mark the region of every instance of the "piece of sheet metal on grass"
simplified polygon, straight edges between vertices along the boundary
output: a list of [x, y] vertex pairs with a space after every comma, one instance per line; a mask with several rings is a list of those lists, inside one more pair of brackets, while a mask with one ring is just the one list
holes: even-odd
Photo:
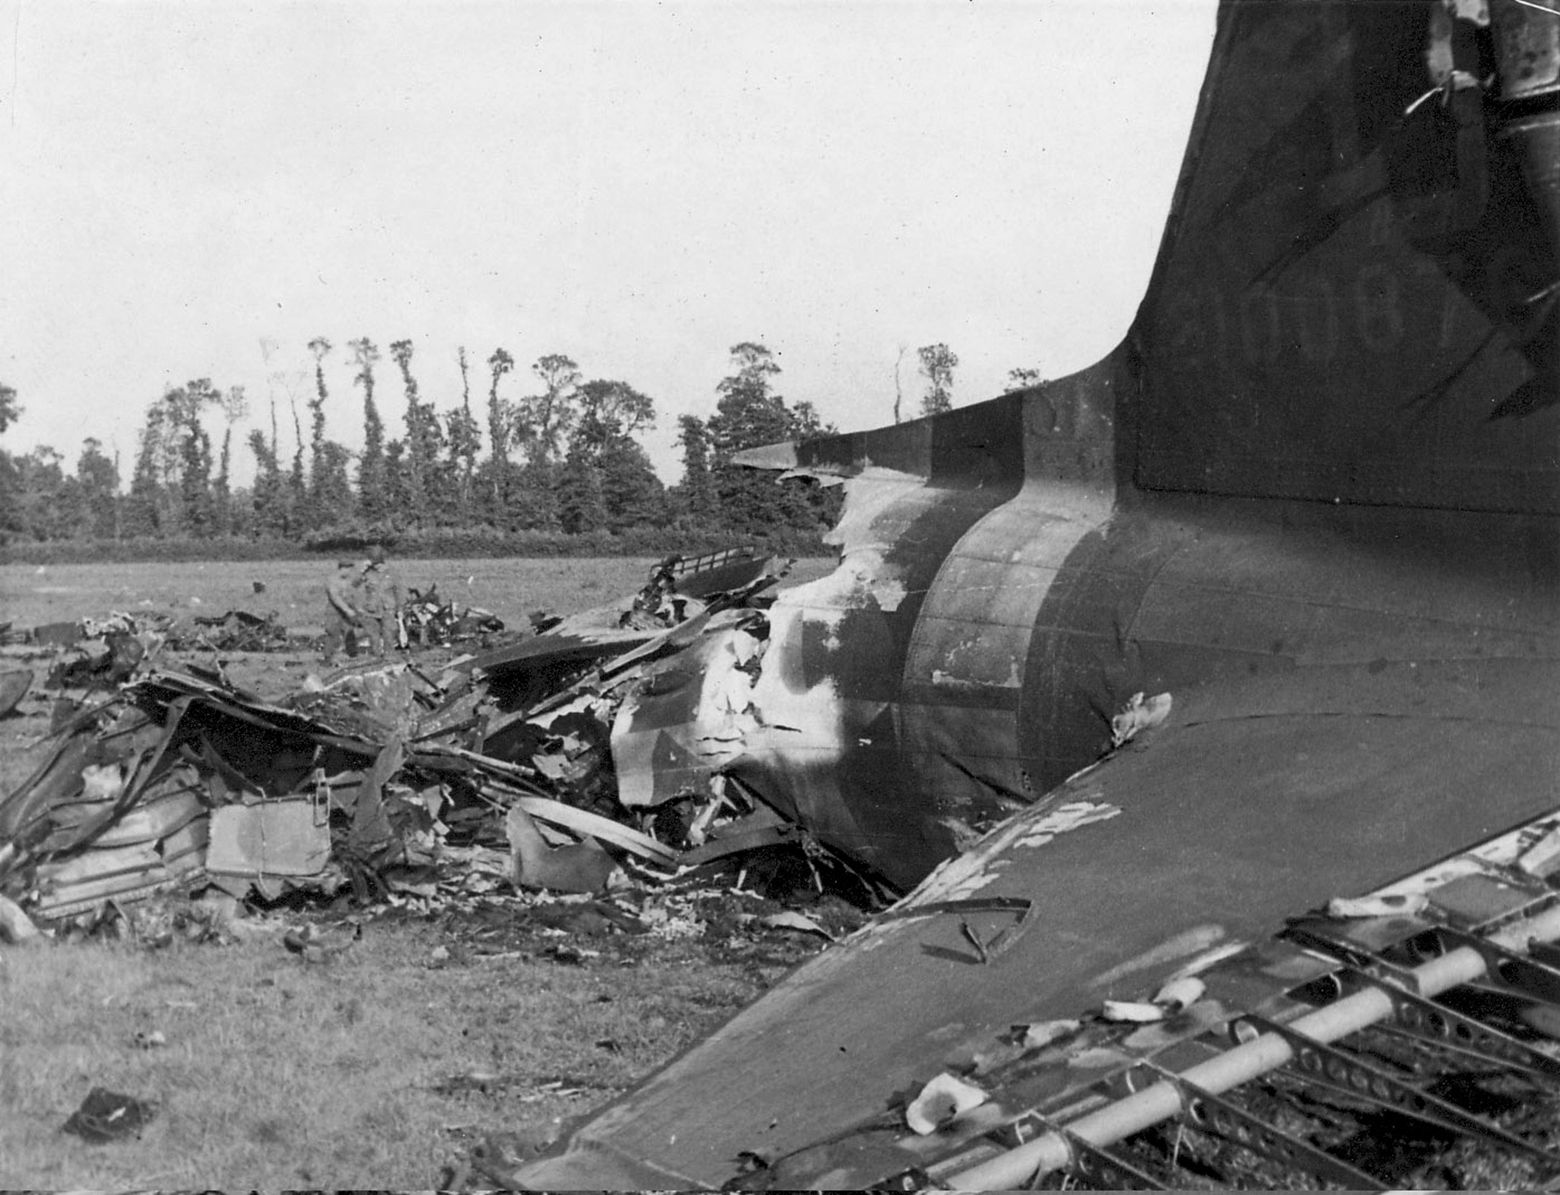
[[310, 796], [245, 805], [228, 805], [211, 813], [211, 837], [206, 863], [208, 873], [259, 880], [269, 877], [298, 878], [316, 876], [325, 871], [332, 857], [328, 810]]

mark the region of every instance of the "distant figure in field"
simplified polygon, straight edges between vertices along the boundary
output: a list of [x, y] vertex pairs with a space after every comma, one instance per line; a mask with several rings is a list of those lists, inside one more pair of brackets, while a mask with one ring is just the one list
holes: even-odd
[[353, 560], [338, 561], [337, 570], [327, 582], [326, 593], [328, 604], [324, 650], [326, 661], [333, 666], [341, 664], [344, 655], [348, 657], [355, 656], [358, 650], [356, 631], [363, 621], [358, 602], [361, 591], [361, 579]]
[[399, 579], [387, 561], [385, 550], [381, 545], [376, 544], [370, 547], [368, 563], [362, 571], [359, 607], [363, 614], [363, 623], [368, 632], [372, 649], [377, 655], [385, 656], [390, 648], [399, 644], [397, 615], [402, 601], [402, 589]]

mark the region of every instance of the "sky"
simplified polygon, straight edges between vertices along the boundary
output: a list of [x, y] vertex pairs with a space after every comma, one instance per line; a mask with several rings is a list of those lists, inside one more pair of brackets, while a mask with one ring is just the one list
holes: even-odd
[[292, 454], [288, 399], [313, 393], [311, 338], [327, 337], [328, 435], [360, 446], [362, 406], [346, 341], [368, 335], [384, 352], [376, 397], [392, 434], [401, 434], [404, 400], [388, 343], [410, 338], [421, 394], [443, 410], [460, 404], [459, 345], [473, 361], [473, 408], [486, 407], [486, 358], [501, 345], [518, 363], [499, 391], [512, 399], [541, 389], [528, 366], [546, 353], [571, 356], [588, 378], [623, 379], [654, 399], [660, 418], [642, 441], [665, 481], [678, 479], [677, 415], [711, 415], [734, 343], [762, 341], [782, 367], [776, 389], [849, 432], [892, 422], [897, 374], [908, 414], [920, 403], [916, 347], [945, 341], [957, 355], [955, 406], [998, 395], [1016, 366], [1060, 377], [1109, 352], [1129, 325], [1153, 262], [1213, 36], [1214, 0], [819, 0], [400, 2], [130, 3], [0, 0], [0, 381], [16, 388], [24, 413], [3, 440], [11, 453], [49, 443], [73, 462], [86, 435], [118, 449], [127, 482], [145, 409], [168, 388], [199, 377], [246, 389], [252, 412], [234, 439], [281, 411], [284, 459]]

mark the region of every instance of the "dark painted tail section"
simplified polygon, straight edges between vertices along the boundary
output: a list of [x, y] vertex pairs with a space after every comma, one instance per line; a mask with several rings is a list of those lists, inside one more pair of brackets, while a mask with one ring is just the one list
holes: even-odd
[[[1115, 362], [1134, 382], [1114, 395], [1121, 416], [1120, 481], [1153, 490], [1470, 510], [1560, 513], [1560, 18], [1505, 0], [1493, 0], [1491, 24], [1451, 18], [1438, 0], [1230, 0], [1221, 8], [1213, 54], [1158, 262], [1137, 318]], [[1015, 430], [1001, 401], [917, 422], [797, 446], [795, 465], [848, 476], [866, 462], [925, 475], [936, 484], [981, 483], [1016, 457], [997, 450]], [[1070, 413], [1102, 396], [1076, 394], [1079, 376], [1026, 394], [1025, 433], [1046, 450], [1026, 452], [1026, 464], [1057, 480], [1099, 464]], [[1433, 90], [1438, 22], [1451, 26], [1444, 49], [1458, 70], [1487, 84]]]
[[[1143, 403], [1134, 420], [1136, 485], [1154, 489], [1472, 510], [1560, 513], [1560, 273], [1555, 254], [1552, 156], [1549, 189], [1535, 188], [1530, 157], [1555, 155], [1556, 147], [1513, 94], [1529, 95], [1495, 47], [1501, 21], [1528, 20], [1515, 2], [1495, 0], [1491, 28], [1451, 17], [1441, 4], [1427, 3], [1241, 3], [1223, 9], [1208, 81], [1160, 260], [1132, 335], [1143, 356]], [[1445, 49], [1471, 80], [1495, 80], [1427, 95], [1439, 26], [1450, 26]]]
[[[912, 423], [750, 454], [753, 461], [851, 480], [854, 497], [889, 479], [903, 492], [839, 535], [847, 560], [861, 545], [887, 544], [875, 574], [893, 576], [907, 594], [884, 633], [859, 637], [880, 704], [874, 725], [856, 737], [893, 750], [894, 807], [954, 821], [999, 791], [1032, 797], [1095, 756], [1108, 741], [1108, 713], [1143, 683], [1184, 683], [1175, 672], [1154, 679], [1133, 666], [1132, 628], [1121, 603], [1179, 548], [1173, 535], [1137, 544], [1132, 529], [1108, 526], [1113, 501], [1136, 507], [1174, 493], [1363, 508], [1350, 525], [1369, 528], [1372, 509], [1403, 508], [1387, 536], [1430, 535], [1450, 511], [1547, 517], [1560, 513], [1560, 155], [1560, 19], [1509, 0], [1494, 0], [1486, 23], [1454, 16], [1439, 0], [1233, 0], [1223, 6], [1198, 112], [1151, 285], [1124, 344], [1097, 366], [1035, 389]], [[1086, 623], [1099, 647], [1080, 665], [1076, 645]], [[847, 640], [832, 667], [858, 672]], [[847, 785], [844, 801], [872, 804], [877, 796]]]

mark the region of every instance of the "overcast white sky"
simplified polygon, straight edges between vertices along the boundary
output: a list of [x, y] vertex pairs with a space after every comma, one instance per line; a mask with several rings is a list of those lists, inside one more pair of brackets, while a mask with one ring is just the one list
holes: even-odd
[[[1051, 377], [1085, 366], [1114, 345], [1129, 323], [1150, 269], [1212, 39], [1214, 0], [701, 2], [81, 3], [74, 0], [0, 0], [0, 378], [18, 390], [25, 415], [5, 436], [11, 452], [48, 442], [74, 459], [85, 434], [118, 446], [128, 475], [145, 406], [195, 376], [246, 386], [258, 414], [269, 390], [309, 392], [307, 340], [331, 338], [329, 434], [359, 445], [362, 410], [344, 343], [367, 334], [385, 350], [379, 399], [392, 435], [401, 432], [402, 395], [387, 344], [411, 337], [421, 389], [442, 408], [459, 404], [458, 344], [474, 359], [473, 405], [486, 398], [485, 358], [501, 344], [519, 363], [501, 391], [513, 398], [534, 390], [528, 364], [547, 352], [571, 355], [588, 377], [623, 378], [656, 399], [661, 420], [644, 443], [667, 481], [677, 479], [676, 414], [710, 414], [732, 343], [759, 339], [778, 354], [781, 391], [849, 431], [891, 422], [897, 352], [909, 407], [920, 400], [914, 347], [944, 340], [957, 352], [956, 405], [999, 394], [1011, 367], [1036, 365]], [[269, 367], [261, 360], [261, 338], [278, 342]]]

